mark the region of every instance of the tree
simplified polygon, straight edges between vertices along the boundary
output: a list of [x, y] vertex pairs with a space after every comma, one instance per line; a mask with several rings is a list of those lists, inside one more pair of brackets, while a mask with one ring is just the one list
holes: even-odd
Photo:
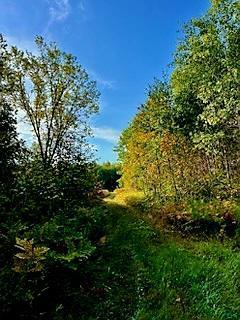
[[[39, 57], [15, 48], [9, 48], [1, 36], [0, 41], [0, 176], [0, 284], [1, 288], [0, 301], [0, 318], [40, 319], [43, 315], [48, 318], [78, 318], [82, 308], [80, 303], [87, 294], [84, 289], [85, 277], [84, 273], [88, 270], [89, 258], [96, 251], [98, 241], [104, 231], [104, 210], [93, 208], [96, 171], [95, 164], [86, 157], [84, 140], [89, 131], [86, 120], [90, 114], [97, 111], [97, 102], [98, 94], [94, 82], [90, 81], [87, 74], [77, 63], [75, 58], [59, 51], [55, 44], [46, 45], [40, 37], [37, 41], [40, 52]], [[37, 157], [29, 157], [23, 166], [18, 156], [20, 144], [17, 138], [15, 111], [23, 110], [36, 138], [35, 149]]]
[[240, 129], [240, 100], [239, 89], [240, 17], [239, 2], [234, 0], [215, 0], [209, 11], [202, 18], [193, 20], [186, 28], [184, 40], [180, 44], [176, 52], [173, 72], [168, 83], [156, 82], [150, 89], [146, 101], [140, 108], [130, 125], [121, 136], [119, 146], [119, 158], [122, 163], [123, 181], [124, 185], [137, 188], [142, 190], [156, 200], [179, 199], [196, 196], [201, 197], [225, 197], [237, 193], [239, 189]]
[[239, 31], [240, 21], [239, 2], [234, 0], [222, 0], [220, 1], [213, 1], [213, 5], [207, 14], [201, 18], [192, 21], [186, 29], [185, 39], [178, 48], [175, 60], [175, 67], [171, 81], [174, 104], [174, 118], [176, 127], [193, 141], [193, 146], [206, 153], [210, 170], [214, 176], [225, 177], [227, 184], [232, 184], [237, 177], [236, 173], [239, 156], [240, 122], [240, 113], [239, 104], [240, 100], [239, 89], [239, 69], [240, 35]]
[[7, 47], [5, 42], [0, 35], [0, 176], [1, 188], [6, 191], [6, 188], [9, 189], [13, 180], [14, 175], [14, 171], [16, 171], [17, 162], [19, 159], [22, 149], [22, 143], [19, 141], [16, 129], [16, 116], [12, 107], [12, 106], [7, 103], [5, 97], [5, 93], [10, 92], [12, 87], [9, 87], [7, 80], [8, 74], [5, 63], [7, 56]]
[[85, 138], [90, 132], [87, 124], [87, 120], [90, 115], [98, 111], [98, 100], [99, 94], [96, 88], [96, 83], [90, 80], [88, 74], [77, 61], [75, 57], [60, 50], [55, 43], [47, 44], [42, 37], [37, 37], [35, 41], [39, 52], [38, 56], [28, 52], [24, 52], [15, 47], [11, 48], [8, 64], [13, 75], [14, 89], [10, 97], [12, 102], [20, 108], [26, 116], [27, 121], [31, 124], [32, 130], [36, 139], [37, 149], [39, 155], [45, 167], [48, 167], [58, 159], [64, 158], [71, 153], [69, 149], [83, 146]]

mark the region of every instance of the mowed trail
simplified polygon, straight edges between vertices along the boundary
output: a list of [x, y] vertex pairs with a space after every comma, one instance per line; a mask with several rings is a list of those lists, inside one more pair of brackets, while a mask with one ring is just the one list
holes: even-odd
[[128, 308], [129, 319], [212, 319], [240, 319], [240, 252], [233, 250], [233, 244], [230, 240], [223, 244], [213, 239], [204, 240], [187, 238], [183, 239], [178, 235], [152, 225], [146, 212], [142, 212], [141, 205], [143, 195], [134, 191], [124, 190], [118, 190], [104, 200], [104, 205], [109, 212], [110, 223], [105, 240], [105, 248], [114, 248], [111, 260], [116, 272], [121, 274], [123, 286], [118, 287], [120, 291], [134, 301], [135, 305]]

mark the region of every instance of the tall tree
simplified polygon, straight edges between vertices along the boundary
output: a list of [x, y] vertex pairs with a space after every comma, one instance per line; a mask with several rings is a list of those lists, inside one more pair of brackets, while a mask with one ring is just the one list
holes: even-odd
[[55, 43], [51, 43], [47, 44], [42, 37], [37, 37], [35, 41], [38, 51], [38, 55], [28, 52], [24, 52], [15, 47], [11, 47], [9, 66], [13, 72], [14, 89], [11, 95], [12, 100], [24, 113], [33, 130], [37, 145], [37, 149], [44, 166], [50, 166], [53, 162], [69, 153], [69, 146], [75, 147], [77, 143], [82, 144], [89, 131], [87, 120], [90, 115], [98, 111], [98, 102], [99, 94], [96, 88], [96, 83], [90, 80], [88, 74], [78, 62], [75, 57], [60, 50]]
[[218, 1], [212, 1], [213, 4], [208, 13], [201, 18], [193, 20], [187, 27], [185, 38], [178, 48], [175, 61], [175, 69], [173, 73], [171, 82], [174, 104], [174, 117], [176, 126], [186, 135], [191, 138], [197, 148], [207, 153], [212, 171], [219, 175], [222, 173], [226, 176], [229, 184], [234, 174], [233, 171], [237, 169], [237, 159], [239, 159], [240, 119], [240, 96], [239, 92], [240, 80], [239, 73], [240, 67], [239, 63], [240, 59], [240, 12], [239, 1], [231, 0], [220, 0]]
[[8, 56], [6, 43], [0, 34], [0, 188], [6, 191], [7, 187], [11, 188], [11, 183], [13, 179], [14, 173], [22, 149], [21, 146], [21, 142], [19, 141], [16, 129], [16, 115], [11, 105], [6, 101], [5, 96], [7, 93], [11, 92], [11, 88], [7, 80], [9, 76], [9, 71], [6, 67], [6, 61]]

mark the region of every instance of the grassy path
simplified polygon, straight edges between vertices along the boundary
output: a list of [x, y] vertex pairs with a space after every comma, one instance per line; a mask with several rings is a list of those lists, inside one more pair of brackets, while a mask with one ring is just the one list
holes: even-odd
[[155, 230], [152, 226], [139, 217], [138, 209], [126, 206], [123, 196], [108, 200], [105, 205], [109, 214], [109, 223], [106, 233], [106, 241], [101, 250], [101, 260], [99, 264], [99, 284], [104, 287], [104, 295], [101, 302], [102, 309], [98, 311], [99, 319], [131, 319], [146, 320], [163, 319], [167, 320], [200, 319], [225, 319], [240, 319], [240, 253], [232, 249], [232, 243], [221, 244], [214, 240], [206, 241], [179, 241], [166, 235], [159, 230]]

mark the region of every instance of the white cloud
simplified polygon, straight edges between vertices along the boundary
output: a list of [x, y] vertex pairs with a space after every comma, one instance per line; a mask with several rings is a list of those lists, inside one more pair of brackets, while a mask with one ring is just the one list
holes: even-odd
[[69, 15], [71, 11], [71, 6], [69, 0], [46, 0], [48, 5], [49, 17], [49, 18], [45, 27], [43, 33], [47, 38], [51, 38], [51, 34], [49, 32], [50, 27], [56, 22], [63, 22]]
[[119, 139], [120, 133], [118, 130], [112, 128], [106, 127], [94, 127], [92, 128], [94, 137], [99, 139], [104, 140], [111, 143], [117, 143], [118, 139]]
[[102, 79], [103, 78], [95, 78], [95, 79], [97, 82], [98, 83], [104, 88], [109, 89], [113, 89], [117, 86], [115, 86], [115, 81]]
[[62, 21], [66, 19], [69, 14], [71, 10], [69, 0], [52, 0], [48, 3], [50, 3], [49, 12], [50, 16], [50, 20], [49, 22], [50, 24], [56, 21]]
[[90, 69], [89, 74], [92, 78], [92, 79], [96, 81], [98, 85], [104, 89], [115, 89], [116, 87], [116, 81], [104, 79], [103, 77], [96, 72], [92, 70], [91, 71]]

